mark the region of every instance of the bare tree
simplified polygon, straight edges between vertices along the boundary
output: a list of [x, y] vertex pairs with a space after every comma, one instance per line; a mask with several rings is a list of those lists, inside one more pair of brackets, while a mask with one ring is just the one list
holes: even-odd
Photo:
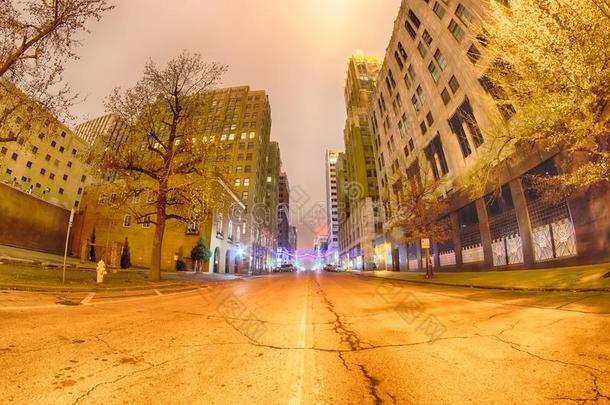
[[87, 24], [91, 19], [99, 21], [104, 13], [113, 8], [106, 0], [0, 0], [0, 95], [4, 100], [4, 109], [0, 113], [0, 142], [13, 142], [20, 138], [19, 129], [8, 131], [7, 127], [15, 128], [14, 116], [19, 115], [23, 122], [29, 121], [28, 113], [33, 111], [28, 105], [28, 99], [20, 96], [19, 90], [56, 117], [66, 115], [69, 108], [75, 101], [75, 97], [66, 85], [61, 86], [65, 61], [78, 58], [75, 51], [82, 43], [78, 35], [88, 31]]
[[150, 273], [150, 280], [159, 281], [163, 238], [167, 220], [176, 220], [188, 223], [200, 220], [225, 203], [226, 175], [221, 173], [226, 152], [210, 137], [202, 136], [206, 123], [201, 119], [206, 103], [206, 96], [220, 81], [227, 68], [219, 64], [203, 62], [201, 55], [184, 53], [169, 61], [166, 67], [161, 68], [151, 61], [146, 64], [144, 76], [133, 88], [126, 90], [116, 89], [107, 100], [107, 111], [118, 115], [128, 128], [129, 139], [114, 153], [99, 153], [95, 160], [100, 171], [112, 171], [122, 180], [115, 183], [126, 202], [133, 201], [132, 206], [138, 220], [155, 224]]
[[[406, 244], [428, 239], [438, 242], [443, 242], [451, 238], [450, 222], [447, 218], [448, 204], [442, 193], [444, 184], [442, 180], [436, 180], [428, 170], [420, 171], [417, 159], [406, 173], [399, 173], [393, 178], [392, 195], [389, 202], [394, 209], [390, 209], [387, 224], [394, 238]], [[427, 264], [426, 269], [426, 278], [433, 278], [432, 267]]]

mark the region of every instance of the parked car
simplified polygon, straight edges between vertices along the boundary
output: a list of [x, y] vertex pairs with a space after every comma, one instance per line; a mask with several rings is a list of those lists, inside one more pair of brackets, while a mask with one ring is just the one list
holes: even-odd
[[337, 272], [338, 270], [336, 266], [332, 264], [328, 264], [324, 266], [324, 271], [331, 272]]
[[295, 268], [293, 264], [289, 263], [285, 263], [280, 266], [279, 269], [280, 272], [291, 272], [295, 271]]

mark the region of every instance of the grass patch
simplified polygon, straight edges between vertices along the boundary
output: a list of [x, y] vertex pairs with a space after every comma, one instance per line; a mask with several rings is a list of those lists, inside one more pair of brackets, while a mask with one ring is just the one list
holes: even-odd
[[[429, 281], [433, 283], [444, 283], [491, 287], [524, 288], [532, 289], [541, 288], [576, 289], [587, 289], [610, 288], [610, 278], [604, 277], [610, 269], [610, 263], [593, 265], [545, 269], [506, 271], [476, 272], [435, 272], [435, 278]], [[376, 276], [418, 281], [424, 280], [423, 273], [399, 273], [381, 272]]]

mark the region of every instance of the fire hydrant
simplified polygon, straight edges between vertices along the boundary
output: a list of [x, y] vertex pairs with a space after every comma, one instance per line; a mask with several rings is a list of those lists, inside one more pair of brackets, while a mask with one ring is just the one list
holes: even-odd
[[107, 273], [106, 268], [106, 266], [103, 260], [101, 260], [98, 262], [97, 269], [97, 283], [103, 283], [104, 279], [104, 277]]

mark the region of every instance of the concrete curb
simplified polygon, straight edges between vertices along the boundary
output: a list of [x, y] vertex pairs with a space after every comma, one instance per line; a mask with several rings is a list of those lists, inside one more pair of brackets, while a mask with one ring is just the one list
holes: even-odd
[[87, 287], [52, 286], [43, 286], [23, 284], [0, 285], [0, 290], [9, 291], [42, 292], [49, 292], [53, 293], [64, 292], [64, 293], [71, 292], [136, 292], [160, 290], [159, 291], [179, 289], [196, 289], [204, 287], [204, 284], [198, 283], [171, 283], [171, 284], [144, 286], [101, 287], [97, 286], [91, 288]]
[[419, 280], [408, 280], [399, 278], [387, 277], [383, 277], [350, 272], [353, 275], [365, 278], [371, 278], [389, 280], [400, 281], [420, 285], [427, 285], [446, 286], [464, 288], [489, 290], [512, 291], [535, 292], [610, 292], [610, 288], [586, 288], [582, 289], [574, 288], [547, 288], [543, 287], [537, 288], [515, 287], [501, 286], [488, 286], [465, 284], [434, 282]]

